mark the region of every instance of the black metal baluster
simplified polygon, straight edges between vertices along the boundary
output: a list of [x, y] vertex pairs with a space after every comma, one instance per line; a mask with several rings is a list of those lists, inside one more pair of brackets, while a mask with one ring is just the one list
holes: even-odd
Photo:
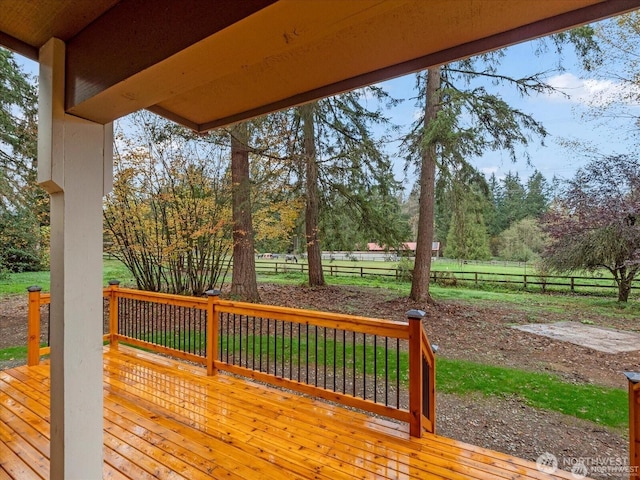
[[389, 375], [388, 354], [388, 337], [385, 337], [385, 369], [384, 367], [385, 373], [385, 406], [389, 406], [388, 401], [389, 379]]
[[[127, 320], [128, 318], [128, 309], [126, 305], [127, 299], [123, 298], [119, 298], [119, 307], [118, 312], [119, 310], [118, 332], [119, 334], [127, 336], [127, 332], [128, 324]], [[119, 321], [122, 319], [122, 322]]]
[[178, 334], [178, 340], [180, 345], [179, 350], [184, 352], [186, 349], [186, 325], [188, 317], [190, 310], [184, 307], [182, 309], [182, 330]]
[[377, 335], [374, 335], [373, 346], [373, 368], [374, 374], [373, 378], [374, 386], [374, 397], [373, 401], [377, 404]]
[[262, 342], [263, 336], [263, 319], [261, 316], [260, 320], [259, 343], [259, 371], [262, 371], [262, 363], [263, 353], [262, 355], [263, 349], [263, 340]]
[[187, 324], [185, 332], [185, 339], [187, 343], [186, 346], [188, 353], [194, 353], [192, 350], [192, 340], [191, 336], [193, 320], [194, 309], [189, 307], [188, 312], [188, 318], [186, 324]]
[[314, 326], [315, 342], [315, 346], [314, 373], [314, 384], [317, 388], [318, 384], [318, 364], [319, 360], [318, 353], [318, 326], [316, 325]]
[[396, 408], [400, 409], [400, 376], [401, 372], [400, 367], [400, 340], [396, 338], [396, 398]]
[[[244, 315], [240, 315], [239, 318], [239, 338], [238, 336], [239, 344], [239, 361], [238, 363], [241, 367], [242, 363], [242, 348], [243, 344], [242, 327]], [[234, 364], [235, 362], [235, 356], [234, 358]]]
[[267, 347], [266, 358], [266, 373], [270, 373], [270, 320], [271, 319], [267, 318], [267, 332], [266, 336], [267, 342], [266, 349]]
[[273, 373], [276, 377], [278, 372], [277, 373], [278, 368], [277, 364], [278, 356], [278, 342], [277, 344], [278, 330], [277, 326], [278, 324], [278, 319], [274, 320], [274, 348], [273, 352], [274, 358], [274, 371]]
[[327, 344], [326, 331], [326, 327], [323, 327], [323, 364], [324, 370], [323, 377], [323, 388], [326, 389], [327, 385]]
[[353, 395], [355, 398], [356, 394], [356, 331], [352, 332], [352, 345], [353, 349], [352, 354], [352, 371], [353, 391]]
[[252, 369], [255, 370], [255, 358], [256, 338], [256, 328], [257, 320], [254, 316], [254, 319], [252, 327], [253, 334], [252, 351]]
[[[208, 351], [207, 350], [207, 344], [206, 346], [207, 337], [205, 332], [203, 336], [203, 318], [204, 310], [199, 310], [198, 321], [198, 326], [197, 330], [198, 334], [196, 338], [199, 340], [197, 341], [198, 347], [198, 355], [203, 357], [203, 342], [204, 344], [204, 352]], [[204, 331], [206, 332], [206, 318], [204, 321], [205, 327]]]
[[136, 315], [135, 322], [135, 337], [136, 339], [140, 339], [140, 324], [141, 310], [142, 306], [141, 306], [139, 301], [135, 301], [135, 307], [136, 305], [135, 311]]
[[343, 354], [342, 358], [343, 364], [343, 385], [342, 394], [346, 393], [346, 362], [347, 364], [346, 357], [346, 331], [344, 330], [342, 331], [343, 337], [342, 341], [343, 349]]
[[301, 379], [301, 326], [299, 323], [297, 327], [298, 329], [298, 339], [297, 343], [298, 347], [298, 356], [297, 354], [298, 360], [298, 371], [297, 380], [300, 381]]
[[306, 353], [306, 363], [305, 368], [306, 374], [306, 378], [305, 382], [309, 384], [309, 326], [307, 322], [306, 327], [306, 349], [305, 347]]
[[333, 390], [335, 393], [336, 389], [336, 379], [337, 357], [337, 329], [334, 328], [333, 331], [334, 331], [333, 342], [334, 342], [333, 349]]
[[363, 333], [363, 398], [366, 399], [367, 397], [367, 391], [366, 387], [367, 377], [367, 369], [366, 354], [367, 348], [366, 339], [366, 335], [367, 334]]
[[284, 348], [287, 343], [284, 331], [285, 327], [285, 323], [283, 319], [282, 322], [282, 354], [280, 357], [280, 376], [285, 379], [285, 369], [284, 357], [285, 351], [284, 353]]
[[289, 322], [290, 329], [289, 330], [289, 376], [290, 380], [293, 379], [293, 322]]

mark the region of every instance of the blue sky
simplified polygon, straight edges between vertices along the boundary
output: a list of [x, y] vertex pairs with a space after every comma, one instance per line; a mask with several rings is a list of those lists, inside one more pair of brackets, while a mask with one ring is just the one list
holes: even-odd
[[[539, 138], [534, 138], [526, 148], [521, 150], [521, 158], [514, 164], [506, 152], [490, 152], [479, 158], [468, 159], [473, 165], [488, 176], [494, 172], [499, 179], [509, 172], [518, 172], [523, 181], [538, 170], [550, 181], [555, 176], [561, 179], [571, 178], [577, 169], [589, 160], [589, 156], [578, 150], [573, 151], [563, 146], [567, 141], [583, 143], [603, 154], [625, 153], [635, 147], [627, 137], [633, 126], [628, 120], [594, 118], [588, 105], [610, 98], [620, 92], [621, 86], [616, 78], [617, 74], [614, 64], [609, 67], [608, 78], [591, 78], [584, 72], [569, 48], [565, 49], [562, 70], [558, 69], [558, 55], [554, 52], [535, 54], [539, 44], [530, 42], [510, 47], [506, 52], [500, 73], [515, 77], [546, 71], [546, 81], [559, 91], [552, 94], [540, 94], [523, 98], [513, 90], [505, 88], [500, 94], [509, 104], [529, 114], [542, 123], [549, 133], [542, 146]], [[413, 75], [389, 81], [382, 84], [393, 97], [411, 97], [415, 82]], [[408, 124], [416, 115], [414, 101], [406, 101], [392, 112], [393, 121], [400, 124]], [[402, 170], [398, 164], [396, 171]], [[527, 164], [526, 153], [530, 158]]]
[[[513, 163], [505, 152], [490, 152], [480, 158], [470, 159], [471, 163], [488, 176], [494, 172], [499, 179], [509, 171], [518, 172], [523, 181], [537, 169], [550, 181], [554, 175], [566, 179], [572, 177], [576, 169], [588, 161], [586, 156], [562, 147], [561, 142], [567, 140], [575, 140], [588, 143], [602, 153], [624, 153], [634, 147], [625, 137], [631, 127], [628, 121], [612, 120], [601, 121], [584, 119], [583, 114], [588, 110], [584, 107], [598, 96], [607, 96], [618, 91], [620, 87], [616, 80], [615, 66], [611, 66], [607, 78], [591, 79], [583, 72], [569, 48], [565, 49], [563, 64], [564, 71], [558, 71], [558, 55], [553, 51], [543, 54], [536, 54], [539, 44], [534, 41], [509, 47], [503, 60], [501, 73], [512, 76], [521, 76], [541, 72], [548, 72], [546, 81], [566, 94], [540, 95], [523, 98], [509, 89], [504, 89], [501, 93], [507, 102], [532, 115], [545, 126], [549, 133], [544, 146], [535, 138], [526, 149], [530, 159], [530, 166], [524, 159], [524, 150], [519, 161]], [[416, 94], [412, 91], [415, 84], [414, 75], [398, 78], [382, 84], [393, 97], [407, 99], [390, 113], [396, 124], [409, 125], [417, 115], [413, 100], [407, 100]], [[37, 64], [22, 57], [15, 56], [26, 72], [37, 75]], [[402, 177], [403, 159], [397, 159], [395, 171], [398, 177]]]

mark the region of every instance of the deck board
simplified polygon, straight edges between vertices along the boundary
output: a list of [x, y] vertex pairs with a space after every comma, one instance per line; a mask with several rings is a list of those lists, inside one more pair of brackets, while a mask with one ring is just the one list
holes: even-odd
[[[569, 473], [560, 471], [553, 477], [539, 472], [534, 463], [435, 435], [428, 435], [421, 439], [409, 438], [407, 426], [356, 412], [313, 399], [222, 374], [209, 378], [203, 369], [121, 346], [119, 350], [104, 349], [105, 455], [104, 478], [121, 479], [161, 478], [166, 479], [250, 478], [344, 480], [355, 478], [424, 479], [527, 479], [572, 478]], [[49, 369], [46, 364], [33, 367], [21, 367], [0, 372], [0, 479], [48, 478], [49, 458]]]

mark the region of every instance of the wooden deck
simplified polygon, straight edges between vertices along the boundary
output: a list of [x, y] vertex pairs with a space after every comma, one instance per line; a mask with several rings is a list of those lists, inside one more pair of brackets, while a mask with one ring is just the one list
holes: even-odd
[[[121, 346], [119, 350], [105, 350], [104, 361], [104, 477], [118, 479], [180, 478], [191, 479], [229, 478], [286, 479], [418, 478], [423, 479], [526, 479], [572, 478], [568, 473], [559, 471], [555, 477], [538, 472], [534, 463], [435, 435], [429, 435], [421, 439], [409, 438], [407, 427], [311, 399], [222, 374], [208, 378], [202, 369]], [[46, 364], [33, 367], [20, 367], [0, 372], [0, 480], [10, 478], [23, 480], [49, 478], [49, 368]]]

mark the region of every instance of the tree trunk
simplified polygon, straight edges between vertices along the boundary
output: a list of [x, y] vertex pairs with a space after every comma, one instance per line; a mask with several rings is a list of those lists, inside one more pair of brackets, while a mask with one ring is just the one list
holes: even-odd
[[632, 283], [635, 276], [639, 268], [635, 268], [631, 267], [628, 272], [626, 268], [621, 269], [620, 278], [616, 278], [618, 285], [618, 302], [627, 302], [632, 288]]
[[316, 154], [314, 116], [315, 102], [299, 107], [303, 128], [304, 151], [306, 174], [306, 197], [305, 220], [305, 228], [310, 286], [321, 286], [325, 284], [322, 267], [321, 250], [318, 235], [319, 202], [318, 179], [318, 168]]
[[231, 294], [246, 301], [259, 302], [260, 298], [257, 287], [252, 219], [251, 198], [251, 187], [249, 173], [249, 150], [248, 146], [249, 136], [247, 122], [235, 125], [231, 130], [231, 158], [232, 192], [233, 238], [233, 264], [231, 290]]
[[[436, 146], [433, 141], [428, 144], [423, 145], [420, 178], [419, 214], [415, 262], [410, 296], [412, 300], [430, 303], [434, 303], [429, 291], [429, 286], [431, 266], [432, 246], [434, 234], [435, 179], [436, 167]], [[440, 105], [441, 67], [428, 69], [426, 89], [424, 130], [427, 132], [436, 118]]]

